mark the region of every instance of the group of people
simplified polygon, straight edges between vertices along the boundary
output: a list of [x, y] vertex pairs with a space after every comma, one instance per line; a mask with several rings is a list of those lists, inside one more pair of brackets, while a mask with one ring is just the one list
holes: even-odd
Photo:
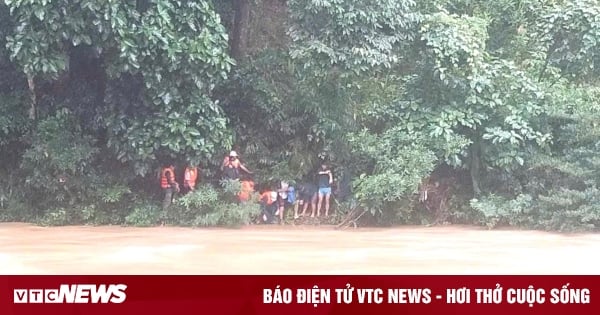
[[[168, 163], [163, 165], [158, 175], [160, 183], [160, 186], [164, 193], [163, 208], [165, 210], [170, 206], [176, 193], [182, 192], [181, 188], [176, 178], [176, 172], [173, 164]], [[240, 178], [240, 170], [242, 170], [249, 174], [253, 174], [253, 172], [249, 171], [239, 160], [237, 152], [231, 151], [229, 155], [225, 157], [221, 166], [221, 170], [223, 173], [223, 179], [236, 180]], [[183, 193], [194, 191], [199, 177], [199, 168], [195, 165], [189, 163], [184, 170], [184, 176], [183, 185], [184, 189]]]
[[[330, 201], [332, 192], [333, 174], [327, 163], [322, 163], [320, 168], [317, 173], [317, 183], [307, 182], [298, 184], [297, 187], [290, 186], [287, 181], [281, 181], [275, 189], [263, 191], [260, 196], [260, 201], [262, 209], [262, 213], [261, 218], [264, 223], [273, 223], [275, 218], [278, 217], [280, 223], [284, 224], [284, 215], [286, 206], [294, 205], [294, 220], [306, 215], [309, 205], [311, 209], [311, 217], [320, 217], [324, 207], [325, 217], [329, 217]], [[299, 213], [299, 206], [302, 206], [302, 212]]]
[[[328, 165], [323, 162], [316, 174], [316, 183], [310, 182], [300, 183], [294, 187], [285, 181], [280, 181], [276, 187], [268, 187], [260, 191], [261, 217], [263, 223], [273, 223], [277, 216], [280, 223], [284, 224], [284, 215], [286, 206], [294, 205], [294, 219], [307, 215], [308, 206], [311, 208], [311, 217], [320, 216], [323, 208], [325, 216], [329, 216], [330, 200], [332, 194], [333, 174]], [[163, 208], [165, 212], [171, 204], [175, 194], [182, 191], [176, 179], [174, 165], [166, 164], [161, 169], [159, 176], [160, 186], [164, 193]], [[230, 180], [240, 180], [242, 171], [250, 175], [254, 173], [246, 168], [240, 160], [236, 151], [231, 151], [224, 159], [220, 168], [222, 172], [223, 179]], [[198, 167], [190, 164], [185, 167], [183, 181], [184, 193], [194, 191], [197, 183], [199, 172]], [[248, 201], [254, 190], [254, 182], [250, 180], [241, 180], [242, 187], [237, 199], [241, 202]], [[302, 211], [299, 215], [299, 206], [303, 206]]]
[[[163, 210], [166, 210], [171, 204], [176, 193], [180, 193], [181, 189], [179, 184], [176, 180], [175, 171], [175, 167], [171, 164], [165, 164], [161, 169], [159, 174], [160, 186], [164, 194], [163, 205]], [[184, 169], [184, 180], [183, 185], [186, 193], [195, 190], [199, 172], [198, 167], [190, 164]]]

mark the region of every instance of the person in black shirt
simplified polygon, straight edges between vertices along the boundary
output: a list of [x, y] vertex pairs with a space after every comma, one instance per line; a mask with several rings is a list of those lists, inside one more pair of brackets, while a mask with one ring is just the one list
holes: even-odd
[[330, 203], [331, 190], [331, 186], [333, 182], [333, 176], [331, 171], [326, 163], [322, 163], [321, 168], [318, 173], [318, 191], [317, 212], [317, 216], [320, 216], [322, 203], [323, 199], [325, 199], [325, 216], [327, 217], [329, 213]]
[[223, 162], [221, 169], [223, 172], [223, 178], [230, 180], [239, 180], [240, 176], [240, 169], [244, 171], [249, 174], [253, 174], [253, 172], [249, 171], [241, 162], [238, 157], [237, 151], [231, 151], [229, 155]]

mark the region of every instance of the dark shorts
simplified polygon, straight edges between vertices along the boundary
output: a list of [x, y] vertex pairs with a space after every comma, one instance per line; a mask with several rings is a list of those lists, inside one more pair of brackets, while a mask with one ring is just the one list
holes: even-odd
[[287, 204], [288, 205], [292, 204], [287, 200], [289, 199], [283, 199], [278, 193], [277, 198], [277, 204], [279, 207], [283, 207]]
[[271, 203], [273, 204], [268, 205], [264, 202], [261, 202], [261, 207], [264, 212], [266, 212], [271, 215], [276, 211], [276, 203]]
[[317, 195], [317, 191], [313, 191], [315, 192], [304, 193], [299, 197], [300, 201], [307, 203], [312, 203], [310, 202], [316, 201]]

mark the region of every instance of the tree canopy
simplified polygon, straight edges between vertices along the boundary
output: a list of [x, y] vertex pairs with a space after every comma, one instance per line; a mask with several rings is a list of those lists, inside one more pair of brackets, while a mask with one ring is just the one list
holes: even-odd
[[226, 1], [114, 0], [3, 0], [0, 11], [0, 219], [35, 221], [49, 224], [90, 223], [154, 224], [158, 215], [156, 171], [165, 163], [200, 165], [202, 186], [198, 192], [182, 197], [172, 215], [173, 222], [185, 225], [210, 225], [249, 221], [256, 208], [220, 198], [221, 190], [234, 192], [237, 187], [217, 187], [223, 155], [235, 148], [249, 168], [256, 170], [254, 181], [268, 186], [275, 180], [311, 181], [321, 160], [328, 161], [334, 168], [338, 202], [334, 222], [358, 208], [377, 224], [446, 222], [559, 230], [599, 229], [600, 225], [599, 156], [600, 80], [600, 4], [593, 0], [378, 0], [230, 0]]

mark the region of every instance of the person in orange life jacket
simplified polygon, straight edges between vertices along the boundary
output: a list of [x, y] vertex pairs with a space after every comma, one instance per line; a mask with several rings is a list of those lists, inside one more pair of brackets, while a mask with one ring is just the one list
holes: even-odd
[[163, 210], [166, 211], [172, 203], [174, 197], [174, 193], [180, 191], [179, 185], [176, 181], [175, 176], [175, 169], [173, 165], [169, 164], [165, 164], [161, 169], [160, 174], [160, 188], [164, 191], [165, 195], [163, 201]]
[[263, 222], [268, 223], [272, 223], [275, 214], [277, 203], [276, 204], [277, 196], [277, 192], [267, 189], [261, 193], [259, 200], [262, 212], [262, 216]]
[[195, 190], [197, 180], [198, 176], [198, 167], [195, 166], [190, 163], [186, 168], [184, 174], [184, 188], [186, 188], [187, 192], [191, 192], [191, 191]]
[[325, 216], [327, 217], [329, 213], [330, 203], [331, 190], [331, 186], [333, 183], [333, 177], [332, 173], [327, 164], [323, 162], [320, 169], [318, 173], [318, 191], [317, 212], [317, 216], [320, 216], [323, 198], [325, 202]]
[[239, 168], [249, 174], [254, 174], [250, 171], [239, 161], [238, 155], [236, 151], [231, 151], [229, 155], [228, 159], [224, 160], [223, 164], [220, 169], [223, 171], [223, 175], [225, 179], [238, 180], [240, 176], [239, 173]]
[[255, 184], [252, 180], [246, 179], [245, 179], [241, 181], [241, 190], [238, 194], [238, 198], [240, 202], [245, 202], [249, 200], [251, 196], [254, 191]]

